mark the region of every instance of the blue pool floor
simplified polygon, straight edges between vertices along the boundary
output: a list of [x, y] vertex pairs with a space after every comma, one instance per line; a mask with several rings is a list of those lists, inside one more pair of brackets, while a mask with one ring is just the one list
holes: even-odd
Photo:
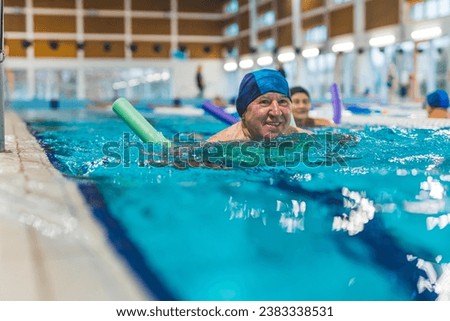
[[94, 220], [76, 185], [65, 178], [51, 165], [44, 152], [35, 139], [28, 131], [24, 122], [13, 112], [7, 111], [5, 115], [5, 144], [6, 152], [0, 154], [0, 300], [29, 300], [33, 301], [46, 300], [112, 300], [125, 301], [149, 300], [153, 297], [142, 288], [134, 275], [110, 247], [105, 232]]

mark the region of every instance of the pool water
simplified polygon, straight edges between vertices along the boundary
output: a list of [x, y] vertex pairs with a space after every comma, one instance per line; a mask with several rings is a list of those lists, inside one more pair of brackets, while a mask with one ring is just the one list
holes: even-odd
[[[205, 155], [189, 155], [201, 165], [182, 168], [169, 161], [156, 166], [149, 161], [149, 156], [161, 155], [159, 147], [146, 146], [144, 156], [139, 153], [140, 142], [115, 115], [107, 113], [82, 111], [21, 112], [23, 116], [57, 168], [77, 182], [109, 233], [112, 243], [139, 275], [143, 283], [161, 299], [192, 300], [450, 300], [450, 228], [446, 225], [450, 219], [450, 202], [448, 194], [450, 183], [450, 128], [431, 129], [392, 128], [376, 126], [316, 130], [313, 138], [298, 134], [278, 142], [294, 141], [294, 146], [283, 154], [274, 156], [275, 162], [264, 162], [273, 151], [263, 144], [254, 147], [259, 157], [256, 164], [254, 154], [237, 153], [224, 158], [241, 160], [233, 165], [219, 157], [220, 168], [202, 165]], [[157, 117], [148, 112], [147, 119], [168, 138], [178, 133], [197, 133], [196, 138], [206, 138], [226, 126], [210, 117]], [[184, 150], [204, 151], [205, 147], [186, 140]]]

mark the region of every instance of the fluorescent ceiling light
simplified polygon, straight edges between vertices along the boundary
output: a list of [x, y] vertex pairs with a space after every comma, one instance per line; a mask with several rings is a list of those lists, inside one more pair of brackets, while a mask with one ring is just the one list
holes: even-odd
[[128, 80], [128, 83], [127, 83], [129, 87], [134, 87], [140, 84], [140, 80], [138, 79], [132, 79]]
[[153, 82], [154, 80], [154, 74], [148, 74], [145, 78], [146, 81], [149, 82]]
[[254, 63], [252, 59], [248, 58], [244, 59], [239, 62], [239, 67], [242, 69], [248, 69], [253, 67]]
[[283, 63], [291, 61], [295, 59], [295, 53], [292, 51], [286, 51], [288, 52], [280, 53], [277, 58], [279, 62]]
[[226, 62], [223, 67], [225, 71], [230, 72], [237, 70], [237, 68], [238, 66], [236, 62], [232, 61], [228, 62]]
[[305, 58], [310, 58], [318, 56], [320, 54], [320, 50], [317, 48], [307, 48], [309, 49], [304, 49], [302, 52], [302, 56]]
[[170, 79], [170, 73], [166, 71], [164, 71], [163, 73], [162, 71], [161, 78], [162, 80], [166, 81]]
[[257, 59], [257, 64], [262, 67], [271, 65], [273, 63], [273, 59], [272, 56], [262, 56]]
[[332, 51], [335, 52], [347, 52], [352, 51], [354, 47], [354, 43], [352, 42], [344, 42], [340, 43], [337, 43], [332, 46]]
[[160, 75], [156, 73], [151, 73], [153, 74], [148, 74], [145, 78], [146, 81], [149, 82], [155, 82], [161, 79], [161, 76]]
[[442, 29], [439, 27], [431, 27], [429, 28], [425, 28], [416, 30], [411, 33], [411, 37], [416, 41], [429, 40], [438, 37], [442, 35]]
[[113, 89], [116, 90], [123, 89], [127, 87], [128, 85], [126, 81], [121, 81], [113, 83]]
[[369, 45], [373, 47], [382, 47], [393, 44], [393, 42], [394, 44], [396, 39], [394, 35], [382, 35], [384, 36], [379, 36], [371, 38], [369, 41]]

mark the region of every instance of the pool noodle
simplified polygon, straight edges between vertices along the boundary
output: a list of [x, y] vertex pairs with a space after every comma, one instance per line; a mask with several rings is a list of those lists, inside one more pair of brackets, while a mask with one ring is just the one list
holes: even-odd
[[239, 121], [237, 118], [223, 110], [223, 109], [216, 106], [211, 102], [210, 101], [206, 101], [202, 104], [202, 108], [207, 112], [216, 118], [223, 121], [224, 122], [231, 125], [238, 122]]
[[333, 120], [335, 124], [340, 124], [341, 122], [342, 103], [339, 92], [339, 88], [337, 84], [333, 83], [330, 88], [331, 96], [331, 100], [333, 108]]
[[112, 105], [113, 110], [133, 131], [141, 140], [145, 142], [160, 143], [170, 143], [170, 141], [166, 138], [159, 132], [137, 111], [133, 105], [124, 98], [118, 98]]

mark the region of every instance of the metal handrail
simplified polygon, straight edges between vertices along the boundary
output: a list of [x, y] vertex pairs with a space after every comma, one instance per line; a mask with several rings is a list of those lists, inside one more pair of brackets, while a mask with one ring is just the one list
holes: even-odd
[[5, 152], [5, 132], [4, 115], [5, 97], [4, 93], [6, 89], [4, 78], [4, 71], [3, 62], [5, 58], [4, 43], [4, 1], [0, 0], [0, 21], [1, 19], [0, 26], [0, 82], [1, 86], [0, 91], [0, 152]]

